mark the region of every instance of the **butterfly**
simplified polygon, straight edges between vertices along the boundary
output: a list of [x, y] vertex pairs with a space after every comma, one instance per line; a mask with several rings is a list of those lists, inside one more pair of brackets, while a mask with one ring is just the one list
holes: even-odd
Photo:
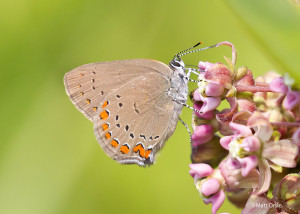
[[[167, 140], [174, 132], [183, 107], [186, 104], [188, 91], [188, 82], [189, 76], [186, 72], [184, 63], [180, 57], [186, 54], [190, 48], [176, 54], [171, 62], [167, 65], [159, 61], [148, 59], [134, 59], [113, 61], [92, 63], [80, 66], [65, 74], [64, 81], [66, 92], [74, 105], [80, 111], [90, 120], [94, 123], [94, 133], [99, 144], [107, 155], [122, 164], [136, 164], [143, 166], [153, 164], [156, 158], [156, 154], [164, 145]], [[199, 43], [191, 48], [195, 48]]]

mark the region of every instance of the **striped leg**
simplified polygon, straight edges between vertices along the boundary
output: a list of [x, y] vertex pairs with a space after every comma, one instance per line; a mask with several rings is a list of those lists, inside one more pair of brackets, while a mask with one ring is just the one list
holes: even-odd
[[191, 133], [186, 123], [179, 117], [179, 121], [184, 125], [189, 134], [190, 140], [190, 144], [192, 140], [191, 139]]

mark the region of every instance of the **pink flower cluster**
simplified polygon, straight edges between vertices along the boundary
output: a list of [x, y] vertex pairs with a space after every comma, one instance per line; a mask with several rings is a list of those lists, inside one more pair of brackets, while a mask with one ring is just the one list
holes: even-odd
[[[196, 187], [205, 203], [212, 203], [212, 213], [216, 213], [223, 203], [227, 194], [227, 199], [238, 207], [243, 208], [242, 213], [288, 213], [297, 214], [300, 209], [300, 163], [299, 159], [300, 133], [300, 93], [292, 79], [287, 75], [283, 77], [273, 72], [269, 72], [265, 75], [254, 79], [251, 71], [246, 67], [235, 68], [236, 54], [234, 46], [228, 42], [221, 42], [217, 46], [226, 45], [232, 47], [232, 59], [225, 58], [228, 64], [203, 62], [199, 62], [199, 68], [202, 72], [199, 76], [198, 88], [190, 93], [195, 111], [193, 117], [192, 151], [190, 169], [190, 174], [194, 179]], [[268, 192], [272, 193], [274, 197], [268, 197]]]

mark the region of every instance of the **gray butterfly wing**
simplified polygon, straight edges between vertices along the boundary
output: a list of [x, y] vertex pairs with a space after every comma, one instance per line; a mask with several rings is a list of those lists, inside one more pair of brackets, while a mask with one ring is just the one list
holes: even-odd
[[94, 131], [99, 144], [108, 155], [121, 163], [127, 164], [134, 163], [141, 165], [151, 164], [154, 161], [156, 152], [163, 146], [165, 141], [171, 136], [175, 129], [182, 106], [176, 103], [166, 94], [170, 87], [170, 79], [174, 72], [167, 66], [159, 61], [143, 59], [135, 59], [133, 60], [126, 60], [107, 62], [92, 63], [78, 67], [67, 73], [64, 78], [64, 82], [66, 91], [74, 105], [89, 119], [94, 121]]
[[148, 165], [154, 162], [156, 153], [164, 144], [167, 139], [174, 131], [178, 118], [179, 112], [174, 112], [175, 104], [171, 97], [167, 94], [170, 87], [170, 78], [158, 72], [154, 72], [148, 67], [138, 67], [134, 68], [146, 70], [145, 74], [139, 75], [116, 89], [110, 92], [101, 103], [101, 108], [98, 109], [94, 121], [94, 131], [97, 139], [100, 145], [107, 155], [121, 163], [128, 164]]
[[80, 66], [65, 74], [64, 81], [66, 91], [71, 100], [78, 110], [82, 112], [92, 122], [99, 105], [109, 93], [115, 90], [124, 84], [125, 84], [137, 76], [141, 76], [149, 72], [159, 73], [165, 76], [170, 76], [172, 71], [164, 64], [158, 61], [143, 59], [135, 59], [131, 60], [125, 60], [93, 63]]

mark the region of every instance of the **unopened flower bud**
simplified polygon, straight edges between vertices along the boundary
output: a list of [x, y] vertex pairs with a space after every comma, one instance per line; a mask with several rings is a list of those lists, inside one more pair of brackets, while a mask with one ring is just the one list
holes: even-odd
[[300, 209], [300, 175], [298, 174], [290, 174], [286, 176], [276, 185], [276, 186], [273, 191], [273, 199], [282, 206], [282, 210], [283, 210], [291, 214], [297, 214]]
[[298, 128], [294, 133], [292, 139], [293, 139], [293, 143], [294, 143], [300, 146], [300, 128]]
[[214, 134], [214, 131], [212, 126], [210, 125], [200, 125], [195, 127], [194, 132], [191, 137], [193, 147], [201, 144], [206, 143], [211, 140]]
[[193, 163], [205, 163], [210, 165], [214, 168], [218, 166], [218, 165], [224, 157], [228, 154], [227, 150], [223, 149], [220, 144], [219, 141], [220, 138], [216, 135], [214, 135], [214, 137], [207, 143], [202, 144], [195, 146], [192, 147], [192, 150], [191, 159]]

